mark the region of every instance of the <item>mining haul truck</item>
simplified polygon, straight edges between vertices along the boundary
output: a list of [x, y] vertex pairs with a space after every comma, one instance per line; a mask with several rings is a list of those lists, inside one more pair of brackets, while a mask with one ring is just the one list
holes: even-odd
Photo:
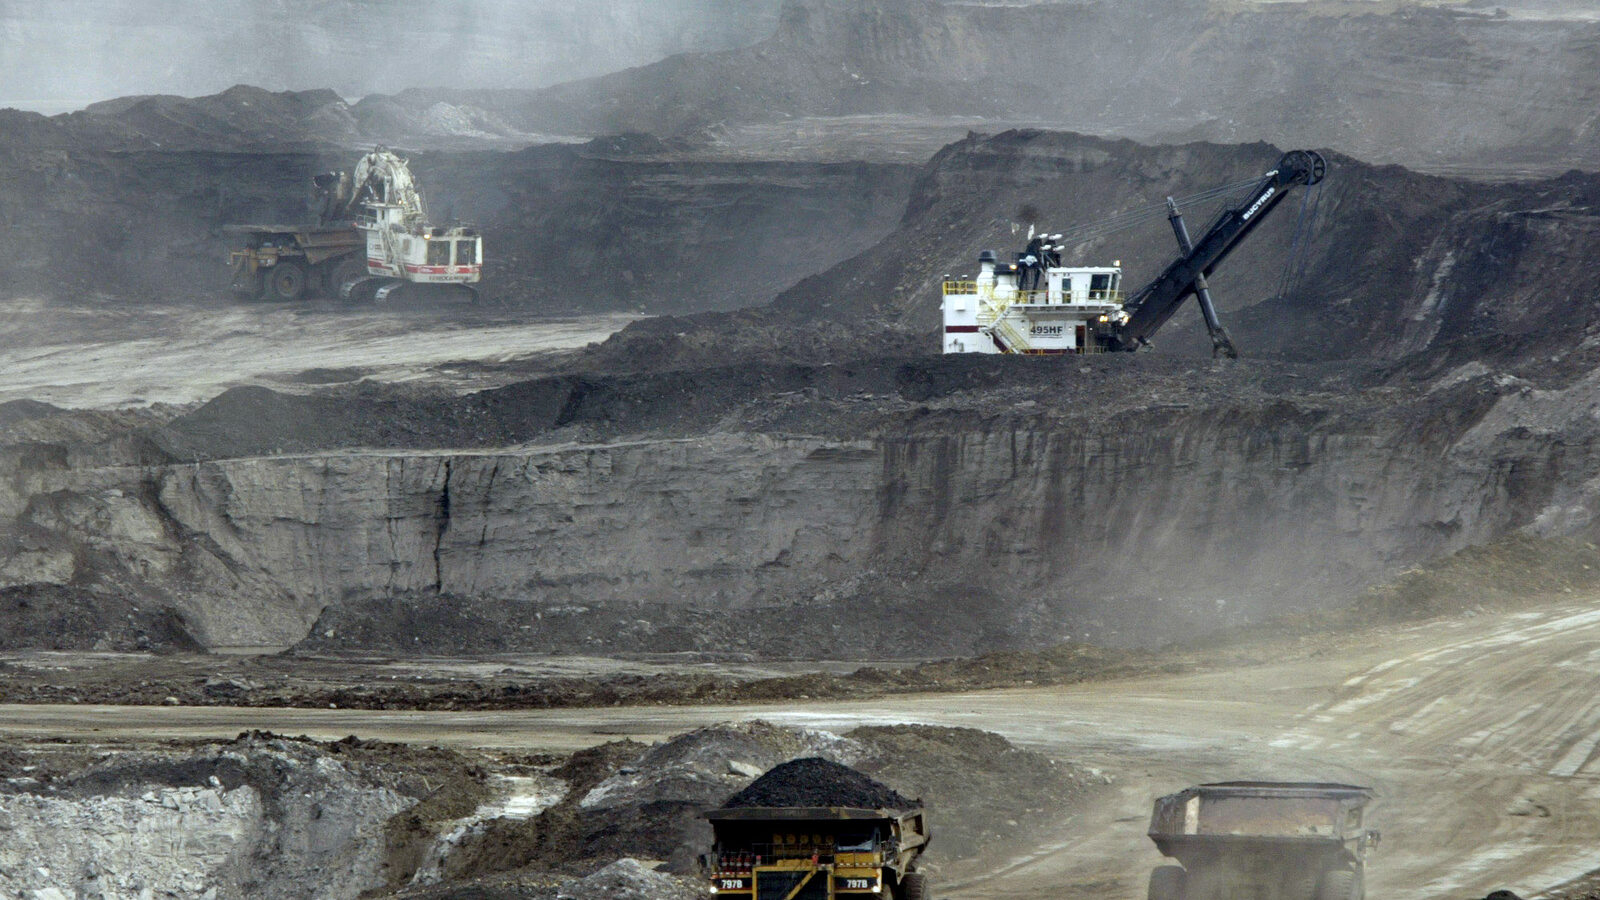
[[840, 807], [726, 808], [708, 813], [715, 837], [713, 852], [704, 859], [710, 892], [720, 897], [750, 898], [754, 900], [827, 900], [831, 898], [879, 898], [883, 900], [926, 900], [930, 896], [923, 876], [915, 870], [915, 861], [929, 841], [922, 809], [902, 811]]
[[381, 147], [361, 158], [352, 174], [331, 172], [313, 178], [321, 202], [320, 221], [317, 225], [243, 225], [224, 228], [245, 246], [230, 252], [233, 292], [252, 299], [294, 301], [314, 292], [351, 301], [387, 301], [397, 293], [476, 300], [482, 268], [482, 238], [476, 228], [466, 225], [439, 226], [428, 223], [424, 204], [406, 160]]
[[[1196, 298], [1216, 356], [1237, 357], [1236, 349], [1219, 319], [1207, 279], [1229, 254], [1297, 187], [1321, 184], [1328, 168], [1324, 158], [1312, 150], [1296, 150], [1284, 155], [1273, 170], [1255, 179], [1219, 187], [1179, 201], [1168, 197], [1164, 206], [1130, 212], [1073, 229], [1070, 233], [1036, 234], [1030, 226], [1028, 245], [1011, 260], [1001, 260], [992, 249], [980, 253], [978, 275], [971, 280], [943, 282], [943, 352], [1049, 355], [1136, 350], [1144, 346], [1190, 295]], [[1169, 219], [1181, 254], [1154, 281], [1129, 295], [1122, 292], [1122, 262], [1100, 267], [1062, 266], [1062, 251], [1069, 246], [1154, 220], [1164, 214]], [[1232, 193], [1242, 198], [1224, 207], [1197, 242], [1191, 239], [1181, 207], [1225, 199]], [[1305, 247], [1300, 234], [1314, 218], [1303, 207], [1289, 264], [1304, 264], [1292, 252]]]
[[1327, 783], [1228, 782], [1202, 785], [1156, 799], [1148, 834], [1162, 853], [1182, 864], [1158, 866], [1151, 872], [1147, 900], [1363, 900], [1365, 859], [1369, 848], [1378, 843], [1379, 833], [1363, 826], [1363, 811], [1373, 794], [1369, 788]]
[[336, 298], [343, 281], [365, 274], [365, 262], [361, 254], [367, 242], [353, 225], [342, 226], [306, 225], [252, 225], [226, 226], [223, 230], [244, 246], [229, 253], [233, 274], [230, 290], [247, 299], [294, 301], [315, 294]]

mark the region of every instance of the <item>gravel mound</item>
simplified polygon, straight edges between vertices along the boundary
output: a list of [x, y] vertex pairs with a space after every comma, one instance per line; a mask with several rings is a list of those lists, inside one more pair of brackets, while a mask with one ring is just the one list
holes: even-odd
[[479, 879], [467, 883], [408, 891], [399, 895], [411, 900], [702, 900], [705, 891], [699, 881], [675, 877], [654, 871], [637, 859], [624, 857], [583, 878], [561, 877], [549, 873], [531, 872], [508, 873]]
[[696, 884], [653, 871], [637, 860], [629, 858], [623, 858], [587, 877], [564, 884], [558, 896], [575, 900], [679, 900], [697, 900], [702, 896]]
[[[385, 824], [390, 818], [413, 807], [417, 800], [396, 790], [403, 777], [391, 763], [424, 758], [406, 748], [323, 744], [252, 733], [229, 743], [207, 745], [182, 754], [142, 750], [103, 752], [90, 762], [65, 751], [59, 765], [46, 754], [32, 770], [7, 780], [0, 790], [0, 818], [7, 838], [0, 842], [0, 898], [149, 897], [152, 886], [172, 900], [217, 900], [219, 887], [250, 882], [251, 893], [220, 892], [222, 900], [245, 896], [276, 900], [294, 897], [353, 898], [384, 887]], [[14, 760], [14, 749], [0, 755]]]
[[984, 859], [1024, 850], [1044, 823], [1059, 821], [1081, 803], [1087, 792], [1106, 783], [1099, 775], [1015, 746], [1000, 735], [971, 729], [916, 725], [858, 727], [846, 736], [867, 748], [863, 758], [854, 764], [860, 771], [921, 799], [936, 837], [924, 863], [937, 865], [962, 861], [979, 866]]
[[909, 810], [918, 807], [920, 803], [908, 799], [892, 789], [856, 770], [825, 759], [812, 757], [794, 760], [775, 767], [725, 803], [725, 808], [780, 807], [849, 807], [871, 809]]
[[586, 811], [658, 804], [691, 803], [700, 808], [708, 808], [733, 791], [749, 786], [752, 779], [790, 759], [819, 757], [833, 760], [829, 765], [854, 761], [861, 748], [828, 732], [786, 728], [758, 720], [734, 724], [718, 725], [691, 731], [653, 747], [585, 794], [580, 804]]
[[0, 404], [0, 425], [9, 426], [33, 419], [46, 417], [60, 413], [61, 409], [49, 404], [28, 399], [19, 399]]

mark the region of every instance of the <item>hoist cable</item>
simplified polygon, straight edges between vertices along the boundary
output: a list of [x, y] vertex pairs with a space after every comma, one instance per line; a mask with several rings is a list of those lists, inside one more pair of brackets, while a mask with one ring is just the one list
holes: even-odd
[[[1054, 243], [1062, 245], [1081, 243], [1101, 236], [1133, 228], [1143, 224], [1165, 218], [1169, 213], [1166, 203], [1162, 203], [1126, 211], [1096, 222], [1088, 223], [1062, 231], [1060, 239], [1050, 238]], [[1180, 210], [1230, 195], [1247, 187], [1254, 187], [1262, 182], [1260, 176], [1248, 180], [1227, 184], [1194, 194], [1175, 201]]]
[[1309, 264], [1310, 254], [1309, 250], [1311, 237], [1320, 218], [1320, 204], [1322, 196], [1322, 183], [1318, 184], [1307, 189], [1292, 237], [1282, 276], [1275, 296], [1285, 299], [1300, 288]]

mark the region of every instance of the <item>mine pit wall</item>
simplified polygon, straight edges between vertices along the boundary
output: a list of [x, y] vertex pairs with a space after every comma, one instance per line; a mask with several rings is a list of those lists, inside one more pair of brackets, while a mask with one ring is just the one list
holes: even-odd
[[866, 441], [742, 434], [600, 446], [537, 447], [500, 452], [358, 453], [240, 459], [154, 467], [13, 471], [0, 564], [8, 584], [43, 582], [143, 594], [176, 607], [195, 636], [208, 646], [309, 643], [325, 650], [432, 646], [440, 650], [739, 650], [778, 655], [959, 653], [1085, 637], [1117, 643], [1164, 639], [1281, 610], [1340, 603], [1381, 575], [1524, 527], [1542, 534], [1586, 533], [1600, 506], [1593, 417], [1580, 414], [1600, 392], [1594, 381], [1546, 393], [1482, 375], [1437, 390], [1430, 415], [1351, 416], [1285, 403], [1226, 408], [1150, 409], [1112, 421], [1016, 415], [926, 423]]
[[[760, 597], [810, 596], [862, 564], [873, 525], [875, 485], [881, 466], [873, 446], [731, 434], [696, 440], [499, 453], [383, 454], [231, 460], [172, 467], [157, 472], [162, 506], [178, 528], [215, 550], [231, 569], [258, 573], [281, 588], [274, 605], [304, 615], [265, 635], [234, 627], [207, 636], [212, 641], [277, 644], [301, 639], [322, 607], [383, 597], [534, 599], [527, 612], [596, 608], [594, 633], [605, 633], [614, 617], [598, 609], [694, 605], [719, 609], [746, 607]], [[549, 638], [532, 632], [526, 642], [538, 647]]]

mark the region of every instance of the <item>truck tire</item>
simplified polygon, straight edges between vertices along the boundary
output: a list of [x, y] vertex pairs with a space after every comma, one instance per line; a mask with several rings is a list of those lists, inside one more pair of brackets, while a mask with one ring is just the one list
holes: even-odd
[[1148, 900], [1182, 900], [1186, 886], [1187, 876], [1186, 870], [1180, 866], [1172, 865], [1156, 866], [1150, 873], [1147, 895]]
[[252, 275], [243, 276], [233, 281], [230, 285], [230, 289], [233, 294], [241, 299], [254, 301], [261, 299], [266, 284], [263, 275], [258, 272]]
[[265, 273], [263, 293], [266, 299], [288, 302], [297, 301], [304, 296], [307, 285], [306, 271], [302, 264], [294, 260], [282, 260]]
[[925, 877], [919, 873], [909, 873], [901, 879], [899, 900], [932, 900], [927, 890]]
[[1316, 894], [1316, 900], [1363, 900], [1364, 894], [1363, 880], [1360, 873], [1352, 868], [1342, 867], [1328, 870], [1322, 873], [1319, 879]]
[[341, 299], [341, 288], [345, 284], [367, 275], [368, 271], [364, 260], [355, 255], [350, 255], [326, 264], [324, 289], [328, 297], [335, 300]]

